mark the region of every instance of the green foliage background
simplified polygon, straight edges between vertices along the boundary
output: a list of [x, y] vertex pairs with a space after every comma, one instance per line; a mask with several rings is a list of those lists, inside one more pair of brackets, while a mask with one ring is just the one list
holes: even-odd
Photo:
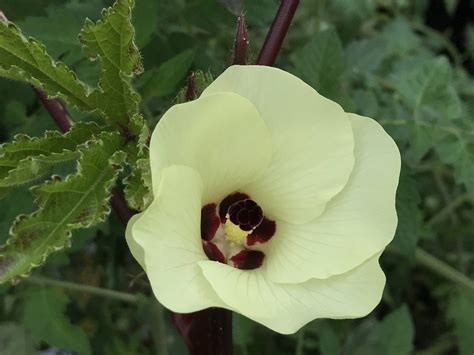
[[[397, 198], [399, 222], [396, 238], [381, 260], [388, 280], [382, 303], [366, 318], [359, 320], [315, 320], [294, 336], [281, 336], [240, 316], [234, 316], [234, 337], [237, 354], [394, 354], [472, 354], [474, 350], [474, 292], [443, 277], [443, 266], [429, 261], [419, 246], [472, 279], [474, 273], [474, 69], [466, 64], [474, 60], [474, 24], [466, 29], [464, 48], [457, 48], [446, 35], [426, 26], [426, 13], [430, 1], [388, 0], [303, 0], [277, 63], [279, 67], [295, 73], [324, 95], [340, 103], [347, 110], [376, 118], [395, 139], [402, 153], [403, 170]], [[0, 284], [0, 355], [32, 354], [41, 349], [61, 349], [80, 354], [186, 354], [185, 347], [171, 325], [168, 312], [153, 302], [146, 279], [126, 248], [123, 228], [114, 215], [103, 221], [108, 211], [98, 207], [94, 215], [79, 215], [61, 223], [61, 231], [50, 235], [53, 247], [68, 246], [68, 232], [74, 229], [70, 248], [51, 254], [46, 263], [17, 285]], [[134, 79], [134, 86], [143, 99], [139, 108], [151, 129], [172, 104], [191, 70], [202, 70], [217, 75], [225, 69], [230, 60], [236, 21], [233, 13], [241, 1], [225, 0], [162, 1], [137, 0], [133, 20], [136, 30], [136, 43], [142, 53], [144, 74]], [[80, 36], [87, 45], [86, 56], [101, 58], [102, 74], [97, 63], [86, 60], [78, 39], [85, 17], [98, 21], [102, 8], [113, 4], [107, 0], [5, 0], [0, 5], [0, 9], [26, 33], [43, 42], [52, 58], [65, 62], [88, 85], [123, 86], [122, 97], [109, 97], [99, 90], [90, 93], [87, 102], [73, 102], [68, 107], [74, 120], [99, 122], [100, 115], [110, 122], [127, 125], [143, 136], [135, 100], [137, 93], [127, 85], [129, 76], [112, 75], [114, 68], [94, 45], [93, 37], [109, 31], [106, 25], [95, 27], [90, 21]], [[128, 174], [119, 166], [144, 166], [141, 153], [124, 149], [127, 156], [102, 149], [102, 143], [118, 144], [113, 133], [104, 131], [93, 144], [85, 144], [84, 132], [98, 133], [94, 124], [83, 124], [74, 139], [62, 140], [59, 136], [53, 145], [34, 140], [31, 148], [48, 152], [49, 160], [35, 158], [23, 164], [33, 164], [41, 175], [69, 175], [75, 168], [74, 160], [102, 162], [110, 168], [100, 176], [90, 176], [91, 181], [101, 178], [107, 188], [118, 174]], [[11, 141], [17, 133], [39, 136], [56, 127], [28, 85], [5, 79], [0, 79], [0, 141]], [[21, 170], [12, 179], [22, 179], [22, 185], [0, 201], [0, 244], [4, 244], [16, 215], [33, 212], [33, 198], [28, 188], [39, 178]], [[256, 56], [278, 4], [275, 0], [248, 1], [243, 4], [248, 24], [252, 59]], [[142, 295], [132, 302], [123, 302], [61, 287], [38, 285], [40, 276]], [[143, 176], [131, 175], [126, 182], [129, 201], [137, 208], [147, 203], [138, 187]], [[0, 196], [8, 182], [2, 169], [23, 154], [14, 144], [7, 159], [0, 160]], [[134, 48], [129, 49], [120, 73], [141, 73]], [[69, 179], [55, 184], [78, 188], [84, 197], [91, 184]], [[81, 87], [69, 76], [70, 81], [59, 83], [80, 92]], [[49, 184], [33, 192], [39, 200], [48, 192]], [[459, 1], [447, 0], [443, 3], [452, 14]], [[109, 101], [124, 104], [104, 108], [101, 103]], [[91, 193], [105, 198], [104, 186]], [[120, 47], [110, 47], [109, 53], [122, 53]], [[15, 228], [25, 231], [28, 220]], [[99, 222], [90, 229], [76, 229]], [[118, 116], [126, 121], [114, 122]]]

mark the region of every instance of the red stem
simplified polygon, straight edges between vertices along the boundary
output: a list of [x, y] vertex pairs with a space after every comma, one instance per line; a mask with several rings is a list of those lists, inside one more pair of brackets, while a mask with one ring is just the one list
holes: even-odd
[[260, 65], [272, 66], [274, 64], [282, 45], [284, 39], [287, 33], [297, 8], [299, 4], [299, 0], [282, 0], [279, 8], [268, 33], [256, 63]]
[[188, 314], [172, 313], [172, 319], [174, 324], [185, 341], [190, 355], [233, 355], [232, 338], [232, 312], [228, 310], [219, 308], [210, 308], [200, 311]]
[[34, 87], [32, 87], [37, 96], [40, 100], [45, 108], [53, 119], [60, 130], [64, 133], [70, 130], [73, 124], [72, 118], [64, 106], [59, 100], [53, 99], [48, 99], [46, 94], [42, 91]]

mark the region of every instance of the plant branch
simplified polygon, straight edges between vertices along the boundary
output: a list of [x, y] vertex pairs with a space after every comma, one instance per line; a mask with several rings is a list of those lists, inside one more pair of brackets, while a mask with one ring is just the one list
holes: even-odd
[[70, 282], [57, 280], [39, 276], [30, 276], [24, 280], [35, 285], [58, 287], [66, 289], [71, 291], [84, 292], [92, 294], [98, 296], [113, 299], [124, 302], [129, 303], [135, 304], [139, 302], [139, 297], [135, 295], [123, 292], [87, 285], [74, 283]]
[[[421, 248], [417, 247], [415, 251], [415, 262], [419, 265], [452, 282], [464, 288], [469, 291], [474, 295], [474, 280], [472, 280], [468, 277], [445, 262], [432, 255]], [[390, 247], [386, 250], [398, 255], [403, 255], [396, 247]]]
[[60, 101], [56, 99], [48, 99], [46, 94], [42, 91], [35, 87], [33, 89], [39, 99], [52, 118], [55, 122], [59, 129], [64, 133], [70, 130], [73, 125], [73, 121], [68, 111]]
[[427, 252], [421, 248], [417, 248], [415, 252], [415, 259], [417, 263], [427, 269], [432, 271], [448, 280], [453, 282], [458, 285], [463, 287], [470, 291], [474, 296], [474, 281], [448, 264], [432, 255]]
[[461, 195], [454, 199], [430, 219], [426, 224], [426, 226], [432, 226], [442, 221], [447, 217], [457, 208], [463, 204], [464, 202], [469, 201], [470, 197], [468, 193]]
[[270, 28], [256, 63], [260, 65], [272, 66], [274, 64], [282, 45], [284, 39], [287, 33], [297, 8], [299, 4], [299, 0], [282, 0], [279, 8]]

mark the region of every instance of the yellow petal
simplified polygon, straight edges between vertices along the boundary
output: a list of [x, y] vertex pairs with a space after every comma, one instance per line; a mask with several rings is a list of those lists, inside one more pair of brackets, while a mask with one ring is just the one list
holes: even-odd
[[353, 135], [349, 120], [339, 105], [321, 96], [313, 89], [298, 78], [282, 70], [264, 66], [231, 66], [202, 93], [204, 97], [223, 92], [231, 92], [236, 93], [250, 100], [257, 108], [272, 133], [273, 155], [271, 164], [263, 177], [242, 189], [262, 206], [266, 214], [272, 218], [282, 219], [292, 223], [306, 223], [322, 213], [328, 201], [342, 190], [347, 181], [354, 163], [353, 150]]
[[253, 104], [246, 99], [238, 95], [230, 93], [221, 93], [214, 95], [210, 95], [185, 104], [176, 105], [166, 112], [158, 124], [152, 136], [150, 149], [151, 167], [154, 190], [158, 186], [162, 168], [173, 164], [190, 166], [199, 172], [204, 183], [203, 200], [204, 204], [212, 202], [217, 203], [226, 196], [263, 175], [271, 159], [271, 139], [270, 132]]
[[166, 307], [176, 312], [188, 313], [214, 306], [223, 306], [222, 302], [204, 277], [198, 265], [199, 261], [208, 260], [203, 250], [200, 234], [201, 196], [203, 188], [201, 179], [198, 173], [191, 168], [182, 166], [171, 166], [163, 170], [161, 182], [154, 201], [151, 205], [131, 227], [133, 238], [141, 247], [144, 253], [145, 268], [156, 298]]
[[378, 255], [358, 267], [344, 274], [321, 280], [313, 279], [301, 284], [280, 284], [272, 283], [265, 275], [264, 270], [260, 269], [246, 271], [232, 268], [223, 264], [208, 261], [204, 261], [199, 263], [206, 277], [222, 300], [238, 312], [251, 319], [258, 322], [279, 333], [288, 334], [295, 332], [307, 323], [317, 318], [355, 318], [367, 315], [380, 301], [385, 283], [385, 276], [378, 263]]
[[297, 283], [313, 278], [325, 278], [348, 271], [382, 250], [393, 238], [397, 223], [397, 216], [395, 208], [395, 198], [399, 177], [401, 163], [398, 148], [392, 139], [377, 122], [369, 118], [348, 113], [352, 123], [355, 140], [355, 166], [348, 183], [342, 192], [330, 201], [324, 213], [313, 221], [304, 225], [294, 225], [283, 222], [277, 222], [277, 230], [268, 246], [267, 255], [269, 276], [274, 282]]

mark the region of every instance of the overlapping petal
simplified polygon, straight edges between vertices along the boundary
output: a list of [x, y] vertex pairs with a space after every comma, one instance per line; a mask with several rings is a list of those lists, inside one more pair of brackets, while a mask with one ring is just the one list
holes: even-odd
[[220, 93], [200, 98], [194, 101], [174, 106], [166, 112], [156, 127], [151, 140], [150, 154], [153, 183], [155, 189], [160, 179], [161, 170], [165, 167], [173, 164], [190, 166], [199, 172], [204, 183], [203, 204], [220, 201], [225, 196], [250, 183], [262, 176], [270, 163], [272, 152], [271, 135], [265, 123], [255, 107], [248, 99], [233, 93]]
[[136, 218], [129, 231], [129, 239], [134, 241], [142, 248], [134, 247], [134, 255], [139, 260], [142, 251], [144, 255], [144, 266], [156, 297], [164, 306], [176, 312], [191, 312], [210, 307], [224, 305], [203, 275], [198, 265], [199, 261], [208, 260], [202, 248], [200, 233], [201, 198], [203, 186], [199, 173], [191, 168], [183, 166], [173, 166], [163, 169], [161, 182], [156, 194], [156, 198], [152, 204], [141, 216]]
[[355, 139], [355, 166], [348, 182], [343, 191], [330, 201], [324, 213], [312, 222], [302, 225], [296, 225], [278, 221], [276, 234], [270, 242], [267, 252], [267, 270], [271, 279], [276, 282], [289, 283], [303, 282], [311, 278], [325, 278], [348, 271], [382, 250], [393, 238], [397, 223], [397, 216], [395, 208], [395, 197], [400, 171], [400, 155], [396, 144], [377, 122], [371, 119], [353, 114], [348, 114], [351, 120]]
[[226, 265], [210, 261], [203, 261], [199, 263], [205, 276], [209, 281], [220, 298], [232, 308], [244, 315], [278, 332], [286, 334], [293, 333], [310, 321], [317, 318], [354, 318], [367, 315], [380, 302], [385, 282], [385, 276], [378, 263], [378, 254], [358, 267], [344, 274], [321, 280], [313, 279], [299, 285], [271, 283], [261, 269], [248, 271], [236, 269]]
[[248, 99], [256, 106], [272, 133], [273, 149], [272, 162], [262, 178], [245, 186], [243, 190], [259, 203], [270, 218], [282, 219], [292, 223], [307, 223], [322, 213], [328, 201], [342, 190], [348, 179], [354, 163], [353, 150], [353, 136], [350, 123], [340, 106], [320, 95], [313, 89], [298, 78], [279, 69], [261, 66], [234, 66], [229, 68], [204, 91], [202, 97], [210, 97], [216, 93], [229, 92], [236, 93]]
[[145, 254], [143, 249], [134, 239], [132, 234], [132, 230], [136, 222], [142, 217], [143, 213], [132, 216], [127, 225], [125, 235], [127, 244], [132, 254], [135, 259], [146, 272], [145, 265]]

